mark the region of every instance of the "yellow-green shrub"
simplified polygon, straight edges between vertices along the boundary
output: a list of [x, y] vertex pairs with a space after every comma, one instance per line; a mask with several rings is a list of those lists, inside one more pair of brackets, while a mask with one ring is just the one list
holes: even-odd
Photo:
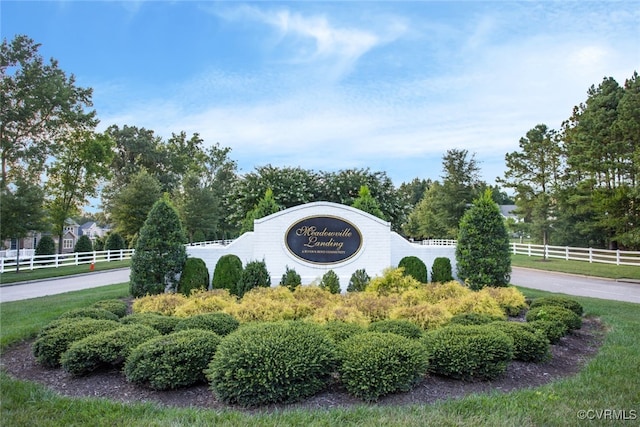
[[348, 323], [354, 323], [366, 327], [370, 322], [369, 317], [360, 311], [357, 307], [340, 304], [325, 306], [315, 311], [310, 320], [314, 322], [323, 324], [327, 322], [336, 321], [340, 321]]
[[442, 305], [443, 303], [453, 315], [464, 313], [472, 313], [488, 315], [504, 319], [506, 317], [502, 309], [496, 300], [486, 293], [471, 291], [470, 293], [458, 298], [453, 298], [442, 301]]
[[274, 288], [258, 287], [252, 289], [245, 294], [238, 304], [228, 307], [223, 311], [230, 314], [243, 323], [249, 322], [262, 321], [292, 320], [296, 318], [296, 312], [293, 307], [295, 301], [292, 292], [286, 287], [279, 286]]
[[434, 303], [431, 293], [430, 287], [424, 285], [419, 288], [406, 290], [399, 295], [398, 304], [402, 306], [412, 306], [419, 305], [425, 303]]
[[346, 306], [351, 306], [356, 308], [362, 313], [367, 316], [370, 322], [387, 319], [391, 310], [396, 306], [400, 297], [398, 294], [382, 295], [372, 292], [353, 292], [342, 296], [342, 304]]
[[443, 283], [430, 283], [425, 286], [426, 293], [430, 296], [428, 301], [434, 304], [447, 299], [460, 298], [471, 293], [473, 291], [456, 281], [451, 281]]
[[193, 290], [190, 295], [184, 303], [176, 308], [173, 314], [178, 317], [189, 317], [194, 315], [212, 313], [225, 310], [227, 308], [236, 304], [236, 297], [230, 294], [227, 289], [216, 289], [211, 291], [197, 290]]
[[300, 319], [312, 316], [316, 310], [329, 306], [337, 304], [340, 300], [341, 297], [317, 286], [298, 286], [293, 293], [294, 301], [293, 308], [295, 312], [295, 318]]
[[418, 288], [423, 284], [411, 276], [407, 275], [404, 275], [404, 267], [398, 268], [388, 268], [383, 271], [383, 275], [381, 276], [374, 277], [364, 291], [370, 292], [374, 292], [380, 295], [387, 295], [393, 293], [399, 294], [406, 290]]
[[401, 306], [397, 307], [390, 312], [390, 319], [405, 319], [411, 321], [425, 330], [430, 330], [438, 328], [445, 325], [450, 321], [452, 314], [443, 304], [437, 304], [423, 303], [412, 306]]
[[155, 312], [165, 315], [173, 315], [177, 307], [187, 302], [187, 297], [181, 294], [171, 293], [164, 293], [166, 294], [150, 295], [134, 299], [132, 309], [133, 313]]
[[517, 316], [526, 306], [525, 296], [516, 288], [512, 286], [507, 287], [486, 287], [479, 291], [481, 293], [485, 293], [495, 299], [507, 316]]

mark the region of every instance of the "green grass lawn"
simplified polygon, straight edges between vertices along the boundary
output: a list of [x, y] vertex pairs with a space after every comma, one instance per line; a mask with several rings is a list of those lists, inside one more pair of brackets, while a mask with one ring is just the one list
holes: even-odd
[[[0, 286], [20, 282], [58, 277], [73, 275], [90, 272], [90, 264], [46, 268], [32, 270], [22, 269], [19, 273], [13, 272], [0, 273]], [[130, 267], [131, 260], [124, 260], [122, 261], [99, 262], [94, 264], [94, 271], [102, 271], [114, 269]]]
[[[575, 297], [585, 308], [586, 316], [599, 317], [606, 325], [607, 333], [604, 344], [597, 355], [575, 376], [542, 386], [506, 394], [497, 392], [476, 395], [434, 404], [403, 407], [383, 407], [368, 405], [345, 409], [315, 410], [254, 411], [185, 409], [165, 408], [155, 404], [124, 404], [98, 399], [76, 399], [61, 397], [37, 384], [15, 380], [3, 373], [0, 377], [1, 415], [2, 425], [11, 426], [210, 426], [337, 426], [532, 426], [637, 425], [640, 418], [640, 305], [580, 297]], [[0, 303], [2, 349], [14, 342], [32, 338], [42, 326], [66, 310], [89, 305], [98, 300], [125, 296], [129, 293], [126, 283], [24, 301]], [[602, 419], [605, 410], [622, 412], [635, 420], [615, 421]], [[542, 291], [521, 289], [530, 298], [549, 294]], [[596, 419], [599, 412], [601, 418], [588, 421], [581, 419], [579, 410]]]

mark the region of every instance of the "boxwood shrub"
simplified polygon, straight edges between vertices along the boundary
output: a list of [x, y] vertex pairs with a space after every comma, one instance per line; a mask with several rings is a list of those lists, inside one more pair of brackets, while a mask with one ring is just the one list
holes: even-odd
[[124, 317], [127, 313], [128, 306], [125, 302], [117, 299], [111, 299], [99, 301], [95, 303], [90, 307], [94, 308], [103, 309], [108, 311], [114, 314], [120, 318]]
[[124, 317], [119, 321], [123, 324], [141, 324], [152, 327], [162, 334], [165, 335], [174, 332], [177, 325], [182, 319], [175, 317], [162, 315], [157, 313], [149, 312], [145, 312], [141, 313], [135, 313]]
[[175, 328], [176, 331], [191, 329], [200, 329], [209, 330], [214, 332], [221, 336], [225, 336], [237, 329], [240, 324], [231, 314], [220, 312], [195, 315], [181, 320], [177, 324]]
[[206, 380], [204, 371], [213, 357], [221, 340], [220, 336], [213, 332], [199, 329], [191, 329], [176, 332], [149, 340], [135, 348], [126, 360], [124, 368], [124, 372], [128, 381], [158, 390], [166, 390], [189, 386]]
[[453, 316], [450, 320], [450, 324], [465, 325], [477, 325], [488, 324], [497, 321], [503, 320], [502, 317], [494, 316], [488, 314], [478, 313], [461, 313]]
[[421, 337], [423, 333], [422, 329], [414, 323], [408, 320], [402, 319], [387, 319], [385, 320], [377, 321], [370, 324], [368, 329], [371, 332], [392, 333], [412, 339], [417, 339]]
[[132, 324], [122, 326], [116, 329], [88, 336], [71, 344], [67, 351], [63, 353], [60, 360], [63, 369], [75, 376], [85, 375], [102, 367], [117, 366], [122, 365], [132, 349], [150, 339], [160, 335], [160, 333], [149, 326]]
[[184, 295], [189, 296], [194, 289], [205, 290], [208, 288], [209, 282], [209, 273], [205, 262], [199, 258], [188, 257], [185, 262], [182, 271], [178, 284], [177, 291]]
[[340, 344], [340, 364], [339, 371], [341, 382], [350, 394], [367, 401], [375, 401], [380, 397], [394, 392], [410, 390], [413, 385], [423, 378], [427, 371], [428, 365], [428, 356], [419, 342], [393, 333], [373, 332], [368, 332], [351, 337]]
[[112, 320], [117, 321], [119, 318], [119, 316], [108, 310], [102, 308], [88, 307], [84, 307], [86, 308], [81, 308], [70, 310], [62, 314], [59, 318], [64, 319], [74, 318], [78, 318], [82, 317], [103, 320]]
[[411, 276], [415, 279], [422, 283], [428, 283], [428, 271], [426, 266], [424, 262], [419, 258], [415, 256], [406, 256], [401, 259], [398, 265], [399, 268], [404, 268], [404, 274]]
[[84, 318], [68, 318], [56, 320], [42, 330], [37, 337], [32, 346], [32, 352], [38, 363], [44, 366], [53, 368], [60, 366], [60, 357], [69, 347], [74, 342], [96, 333], [103, 332], [115, 329], [122, 325], [116, 321], [100, 319]]
[[539, 320], [555, 320], [563, 322], [567, 327], [570, 330], [580, 329], [582, 324], [582, 319], [572, 310], [560, 306], [552, 305], [542, 305], [533, 308], [528, 311], [525, 317], [528, 322]]
[[535, 320], [537, 321], [527, 322], [527, 324], [534, 328], [534, 329], [543, 333], [547, 338], [551, 344], [555, 344], [559, 342], [561, 338], [565, 336], [568, 332], [568, 328], [565, 323], [555, 320]]
[[434, 261], [431, 271], [431, 282], [445, 283], [454, 280], [452, 273], [452, 268], [450, 259], [446, 257], [437, 257]]
[[336, 344], [341, 342], [351, 337], [352, 336], [366, 332], [366, 329], [362, 326], [358, 324], [335, 320], [330, 321], [322, 325], [323, 328], [331, 340]]
[[237, 255], [231, 254], [222, 255], [216, 264], [212, 281], [212, 289], [227, 289], [231, 294], [238, 295], [237, 290], [237, 284], [241, 277], [243, 269], [242, 261]]
[[570, 310], [574, 312], [577, 316], [582, 316], [584, 312], [583, 308], [581, 304], [575, 300], [567, 297], [559, 296], [550, 296], [546, 297], [541, 297], [534, 299], [531, 303], [530, 308], [534, 308], [548, 305], [559, 306]]
[[429, 368], [431, 372], [445, 376], [469, 381], [478, 380], [492, 380], [503, 374], [513, 356], [513, 340], [506, 334], [488, 325], [450, 325], [426, 333], [421, 340], [429, 356]]
[[535, 329], [526, 323], [518, 322], [499, 321], [491, 323], [492, 326], [504, 332], [512, 338], [514, 343], [513, 352], [513, 358], [520, 361], [537, 363], [546, 361], [551, 358], [550, 343], [544, 332]]
[[337, 362], [335, 346], [319, 325], [298, 321], [279, 321], [281, 322], [257, 323], [244, 326], [226, 337], [222, 342], [207, 371], [207, 375], [212, 389], [219, 398], [226, 403], [253, 406], [279, 402], [291, 402], [316, 394], [325, 388], [330, 380]]

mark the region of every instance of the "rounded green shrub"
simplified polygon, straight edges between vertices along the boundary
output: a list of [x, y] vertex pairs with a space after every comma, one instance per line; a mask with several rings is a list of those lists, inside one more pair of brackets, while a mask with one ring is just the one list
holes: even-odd
[[271, 280], [270, 275], [266, 267], [266, 263], [264, 261], [252, 261], [248, 263], [243, 270], [237, 285], [237, 295], [241, 297], [250, 290], [256, 287], [271, 287]]
[[62, 314], [59, 318], [63, 319], [78, 318], [82, 317], [95, 319], [108, 320], [112, 320], [117, 321], [119, 318], [119, 316], [110, 311], [103, 308], [89, 307], [81, 308], [70, 310]]
[[237, 285], [241, 277], [243, 269], [242, 262], [238, 256], [232, 254], [228, 254], [220, 257], [215, 267], [212, 282], [212, 289], [228, 289], [231, 294], [237, 295]]
[[294, 269], [290, 269], [287, 265], [286, 270], [282, 277], [280, 282], [280, 286], [284, 286], [288, 288], [293, 292], [297, 287], [301, 285], [301, 277]]
[[182, 319], [175, 317], [162, 315], [157, 313], [149, 312], [145, 312], [141, 313], [135, 313], [124, 317], [119, 321], [123, 324], [140, 324], [152, 327], [159, 332], [164, 335], [174, 332], [177, 325]]
[[446, 257], [437, 257], [434, 261], [431, 271], [431, 282], [444, 283], [454, 280], [452, 273], [452, 268], [450, 259]]
[[417, 339], [421, 337], [423, 333], [422, 329], [414, 323], [408, 320], [402, 319], [386, 319], [371, 323], [368, 328], [370, 332], [389, 333], [393, 333], [411, 339]]
[[119, 318], [124, 317], [127, 313], [128, 306], [126, 302], [116, 299], [111, 299], [107, 300], [103, 300], [95, 303], [90, 307], [106, 310], [114, 314]]
[[134, 348], [148, 340], [160, 335], [158, 331], [148, 326], [131, 324], [116, 329], [95, 334], [74, 342], [62, 355], [60, 360], [63, 369], [73, 375], [78, 376], [85, 375], [100, 368], [122, 365], [127, 357]]
[[331, 340], [336, 344], [341, 342], [355, 335], [360, 334], [366, 332], [365, 328], [359, 324], [346, 322], [337, 320], [333, 320], [321, 325]]
[[206, 373], [212, 389], [219, 398], [226, 403], [253, 406], [279, 402], [291, 402], [316, 394], [326, 387], [337, 363], [335, 346], [319, 325], [296, 321], [282, 321], [278, 322], [249, 324], [224, 338]]
[[491, 326], [509, 335], [513, 340], [513, 358], [520, 361], [537, 363], [546, 361], [551, 358], [550, 343], [546, 335], [542, 332], [535, 329], [526, 323], [516, 322], [499, 321], [491, 323]]
[[178, 292], [184, 295], [189, 296], [193, 290], [206, 290], [209, 283], [209, 273], [206, 264], [202, 259], [189, 257], [185, 261], [177, 288]]
[[422, 283], [428, 283], [428, 273], [427, 268], [424, 262], [419, 258], [415, 256], [406, 256], [401, 259], [398, 266], [404, 268], [404, 274], [411, 276], [417, 280]]
[[566, 325], [569, 330], [581, 329], [582, 319], [574, 312], [570, 309], [554, 305], [543, 305], [530, 309], [527, 313], [525, 317], [528, 322], [539, 320], [555, 320], [560, 321]]
[[430, 371], [440, 375], [469, 381], [478, 380], [492, 380], [503, 374], [513, 356], [513, 340], [506, 334], [488, 325], [450, 325], [426, 333], [421, 340], [429, 356]]
[[104, 250], [110, 251], [121, 250], [126, 248], [125, 242], [123, 238], [119, 233], [115, 232], [110, 232], [106, 238], [104, 246]]
[[128, 381], [158, 390], [166, 390], [189, 386], [206, 380], [204, 372], [215, 353], [222, 338], [214, 332], [197, 329], [191, 329], [176, 332], [149, 340], [135, 348], [126, 360], [124, 368], [124, 372]]
[[91, 252], [93, 251], [93, 245], [89, 237], [85, 235], [81, 235], [78, 239], [74, 247], [74, 252], [80, 253]]
[[42, 330], [37, 337], [32, 346], [32, 352], [38, 363], [46, 367], [58, 367], [60, 364], [60, 356], [68, 349], [71, 344], [88, 336], [101, 332], [112, 330], [121, 326], [118, 322], [111, 320], [104, 320], [88, 318], [69, 318], [65, 319], [59, 319], [53, 322]]
[[360, 292], [365, 290], [371, 279], [369, 275], [367, 274], [365, 269], [358, 269], [353, 273], [351, 277], [347, 288], [347, 292]]
[[368, 332], [356, 335], [342, 342], [339, 347], [341, 364], [339, 370], [340, 378], [342, 383], [350, 394], [367, 401], [375, 401], [380, 397], [394, 392], [410, 390], [413, 385], [423, 378], [427, 371], [428, 365], [428, 356], [419, 342], [393, 333]]
[[451, 318], [449, 322], [450, 324], [465, 325], [478, 325], [487, 324], [504, 319], [501, 317], [493, 316], [489, 314], [479, 313], [472, 313], [460, 313], [455, 315]]
[[559, 342], [561, 338], [565, 336], [568, 332], [568, 328], [565, 323], [557, 320], [535, 320], [537, 321], [527, 322], [527, 323], [536, 330], [539, 331], [545, 335], [551, 344], [555, 344]]
[[[52, 237], [48, 235], [44, 235], [38, 242], [36, 247], [35, 254], [37, 256], [50, 255], [54, 255], [56, 252], [55, 243]], [[51, 260], [55, 257], [41, 257], [37, 259], [40, 261]]]
[[210, 313], [194, 315], [190, 317], [180, 320], [174, 329], [177, 331], [189, 329], [202, 329], [212, 331], [221, 336], [225, 336], [234, 331], [239, 327], [240, 323], [232, 316], [226, 313], [220, 312], [213, 313]]
[[559, 296], [549, 296], [547, 297], [540, 297], [535, 299], [531, 302], [530, 307], [532, 309], [537, 307], [550, 305], [555, 306], [559, 306], [570, 310], [574, 312], [577, 316], [583, 316], [584, 310], [581, 304], [575, 300], [567, 297]]
[[329, 270], [323, 275], [319, 285], [320, 288], [328, 290], [331, 294], [339, 294], [341, 290], [339, 278], [337, 274], [336, 274], [334, 270]]

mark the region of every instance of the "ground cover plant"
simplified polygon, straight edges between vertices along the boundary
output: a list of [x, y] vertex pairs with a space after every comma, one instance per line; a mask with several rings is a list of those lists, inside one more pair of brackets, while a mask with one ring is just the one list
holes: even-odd
[[[587, 405], [604, 407], [614, 400], [637, 405], [634, 392], [640, 384], [637, 375], [638, 343], [637, 305], [580, 298], [588, 317], [599, 316], [611, 328], [601, 352], [587, 367], [574, 377], [530, 390], [525, 390], [504, 395], [491, 393], [467, 397], [463, 399], [418, 406], [400, 407], [383, 403], [377, 407], [343, 406], [337, 403], [335, 409], [312, 409], [316, 402], [306, 406], [295, 406], [285, 411], [247, 412], [225, 409], [202, 411], [190, 409], [163, 408], [148, 404], [135, 404], [125, 405], [97, 400], [73, 400], [55, 395], [38, 385], [13, 379], [3, 374], [0, 383], [3, 395], [2, 418], [12, 425], [29, 424], [39, 425], [84, 424], [94, 422], [97, 415], [105, 424], [148, 425], [236, 425], [240, 424], [279, 425], [303, 424], [308, 425], [414, 425], [418, 424], [435, 425], [451, 424], [464, 425], [492, 424], [547, 425], [579, 425], [575, 411]], [[3, 319], [8, 308], [15, 317], [14, 303], [2, 304]], [[526, 290], [528, 296], [547, 295], [541, 292]], [[382, 402], [397, 402], [396, 396]], [[349, 402], [344, 395], [340, 401]], [[85, 300], [80, 305], [90, 305]]]

